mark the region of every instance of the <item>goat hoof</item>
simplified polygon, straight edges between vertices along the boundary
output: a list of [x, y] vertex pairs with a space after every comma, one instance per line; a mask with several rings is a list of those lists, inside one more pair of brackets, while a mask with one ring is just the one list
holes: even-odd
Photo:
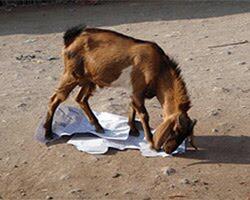
[[129, 134], [129, 135], [137, 137], [140, 135], [140, 131], [139, 133], [138, 129], [134, 128], [136, 129], [130, 129]]
[[154, 146], [153, 142], [149, 142], [149, 148], [152, 150], [156, 150], [157, 152], [157, 150]]
[[100, 126], [98, 127], [96, 127], [96, 132], [101, 133], [105, 133], [104, 129]]
[[46, 132], [45, 135], [45, 139], [50, 140], [54, 139], [53, 138], [53, 133], [51, 132]]

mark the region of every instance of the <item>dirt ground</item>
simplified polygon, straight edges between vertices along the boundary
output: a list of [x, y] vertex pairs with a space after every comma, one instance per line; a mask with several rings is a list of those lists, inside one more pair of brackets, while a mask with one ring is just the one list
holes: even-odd
[[[209, 48], [210, 46], [250, 40], [250, 2], [236, 2], [161, 1], [131, 2], [105, 3], [96, 6], [70, 5], [17, 8], [10, 11], [0, 10], [0, 113], [0, 199], [170, 199], [250, 199], [250, 125], [249, 121], [250, 111], [250, 43], [214, 48]], [[193, 106], [190, 112], [191, 117], [199, 119], [195, 132], [199, 151], [190, 150], [184, 154], [169, 158], [145, 158], [136, 150], [118, 151], [112, 150], [106, 155], [93, 156], [76, 150], [72, 145], [60, 144], [48, 147], [35, 141], [33, 136], [40, 119], [44, 116], [49, 98], [56, 86], [63, 67], [60, 55], [62, 47], [62, 35], [66, 28], [79, 23], [85, 23], [90, 26], [109, 28], [142, 39], [155, 41], [170, 55], [179, 61], [191, 97]], [[122, 95], [127, 88], [118, 87], [99, 91], [90, 101], [95, 111], [106, 111], [126, 116], [129, 94]], [[151, 118], [151, 126], [156, 127], [161, 121], [161, 111], [156, 100], [151, 100], [147, 104]], [[175, 168], [175, 173], [167, 175], [162, 172], [163, 167]], [[65, 104], [77, 106], [72, 96]]]

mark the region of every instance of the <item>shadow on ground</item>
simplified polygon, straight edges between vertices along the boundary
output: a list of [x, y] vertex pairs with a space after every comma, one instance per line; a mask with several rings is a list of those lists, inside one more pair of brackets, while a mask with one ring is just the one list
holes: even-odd
[[197, 151], [192, 150], [188, 151], [184, 154], [177, 156], [179, 157], [198, 160], [190, 165], [205, 164], [218, 164], [222, 163], [235, 164], [250, 164], [250, 137], [246, 136], [229, 136], [223, 135], [225, 136], [197, 136], [196, 141], [197, 145], [200, 149]]
[[45, 7], [31, 6], [24, 8], [20, 7], [8, 12], [0, 9], [0, 35], [21, 34], [42, 34], [63, 32], [67, 28], [80, 23], [84, 23], [90, 26], [110, 26], [133, 23], [155, 21], [166, 21], [187, 19], [194, 19], [218, 17], [228, 15], [232, 15], [240, 13], [246, 13], [250, 11], [250, 2], [238, 2], [228, 1], [224, 2], [206, 1], [178, 1], [180, 0], [170, 1], [159, 0], [155, 1], [141, 1], [113, 2], [107, 1], [95, 6], [77, 5], [73, 4], [48, 6]]

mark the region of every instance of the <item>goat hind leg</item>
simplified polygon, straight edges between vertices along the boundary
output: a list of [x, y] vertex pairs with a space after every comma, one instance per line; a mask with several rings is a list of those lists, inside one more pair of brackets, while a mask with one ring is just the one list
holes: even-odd
[[58, 89], [56, 91], [50, 99], [49, 105], [48, 106], [48, 110], [45, 123], [44, 122], [45, 134], [45, 138], [50, 139], [54, 138], [53, 137], [52, 128], [53, 117], [56, 110], [59, 105], [64, 101], [65, 101], [70, 93], [78, 83], [75, 80], [72, 76], [64, 74], [60, 81]]
[[140, 132], [139, 134], [139, 131], [136, 126], [135, 118], [136, 114], [136, 111], [133, 106], [131, 102], [129, 108], [128, 124], [130, 127], [130, 129], [129, 134], [133, 136], [139, 136]]
[[94, 89], [95, 89], [95, 85], [94, 85], [90, 83], [86, 86], [82, 86], [82, 87], [79, 92], [75, 100], [80, 106], [84, 112], [90, 123], [94, 125], [96, 130], [96, 132], [103, 133], [104, 133], [104, 129], [103, 128], [100, 124], [98, 120], [91, 109], [88, 102], [89, 97], [91, 96]]

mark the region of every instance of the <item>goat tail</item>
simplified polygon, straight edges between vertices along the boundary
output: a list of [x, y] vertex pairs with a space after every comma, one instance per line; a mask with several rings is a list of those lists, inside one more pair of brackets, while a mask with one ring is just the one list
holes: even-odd
[[64, 43], [65, 47], [68, 47], [75, 39], [76, 38], [86, 29], [86, 25], [81, 24], [77, 26], [75, 26], [73, 27], [68, 29], [64, 34], [63, 39], [64, 39]]

